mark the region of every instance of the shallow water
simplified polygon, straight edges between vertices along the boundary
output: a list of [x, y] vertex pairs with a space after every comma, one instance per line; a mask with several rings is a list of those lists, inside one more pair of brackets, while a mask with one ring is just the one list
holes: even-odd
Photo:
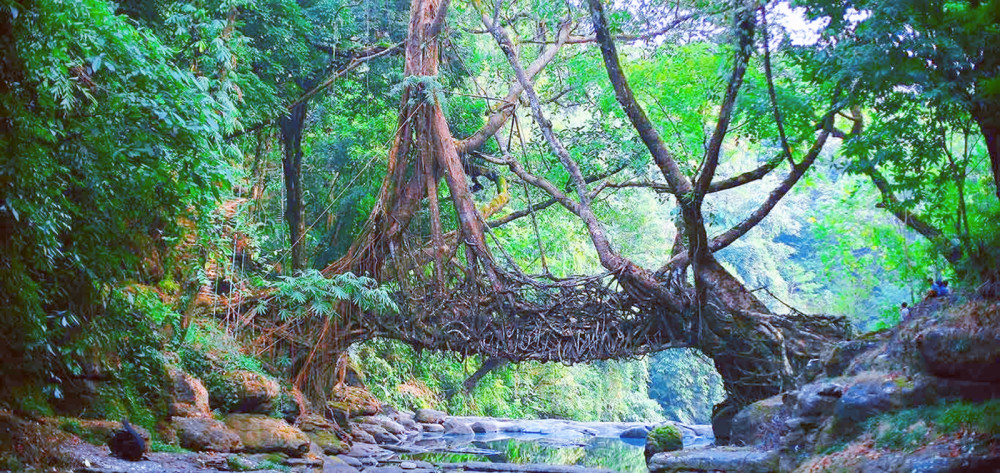
[[[592, 435], [568, 437], [533, 433], [504, 433], [500, 434], [479, 434], [473, 437], [433, 436], [417, 441], [416, 445], [428, 448], [429, 452], [400, 455], [405, 459], [421, 460], [434, 463], [481, 462], [527, 464], [534, 463], [561, 465], [573, 465], [592, 468], [606, 468], [625, 473], [643, 473], [648, 472], [644, 456], [644, 439], [624, 439], [617, 436], [596, 436]], [[685, 448], [710, 444], [710, 439], [685, 438]]]

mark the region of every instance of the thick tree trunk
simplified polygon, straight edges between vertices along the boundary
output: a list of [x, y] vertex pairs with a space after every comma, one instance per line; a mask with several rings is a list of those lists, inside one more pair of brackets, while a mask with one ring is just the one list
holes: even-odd
[[305, 247], [305, 224], [303, 214], [303, 194], [301, 178], [302, 157], [301, 142], [304, 123], [307, 111], [307, 102], [301, 102], [292, 107], [286, 117], [282, 117], [279, 123], [282, 137], [283, 149], [283, 171], [286, 193], [286, 208], [285, 217], [289, 230], [291, 261], [291, 269], [293, 273], [305, 269], [306, 262]]
[[990, 107], [984, 103], [973, 107], [972, 114], [973, 117], [979, 125], [985, 141], [990, 158], [995, 188], [996, 196], [1000, 201], [1000, 107]]

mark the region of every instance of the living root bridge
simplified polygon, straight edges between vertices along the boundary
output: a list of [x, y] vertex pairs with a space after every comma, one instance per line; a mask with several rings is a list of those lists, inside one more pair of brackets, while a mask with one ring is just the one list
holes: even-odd
[[408, 299], [399, 315], [364, 315], [362, 323], [370, 334], [403, 341], [415, 347], [456, 352], [465, 355], [477, 354], [516, 362], [531, 360], [546, 362], [576, 363], [599, 360], [632, 358], [668, 348], [688, 346], [687, 342], [673, 336], [660, 317], [654, 316], [634, 305], [624, 293], [614, 291], [597, 278], [580, 278], [571, 283], [545, 286], [538, 285], [522, 287], [520, 291], [490, 292], [477, 285], [467, 285], [462, 289], [436, 292], [419, 299]]

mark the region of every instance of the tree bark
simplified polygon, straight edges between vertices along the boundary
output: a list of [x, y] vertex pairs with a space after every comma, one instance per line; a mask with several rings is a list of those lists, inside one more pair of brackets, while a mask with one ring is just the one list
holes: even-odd
[[307, 102], [303, 101], [292, 107], [287, 116], [281, 118], [279, 122], [282, 137], [283, 149], [283, 171], [286, 194], [286, 205], [285, 218], [289, 231], [291, 262], [291, 271], [294, 273], [305, 269], [306, 262], [305, 245], [305, 229], [301, 175], [302, 156], [301, 143], [304, 122], [307, 112]]

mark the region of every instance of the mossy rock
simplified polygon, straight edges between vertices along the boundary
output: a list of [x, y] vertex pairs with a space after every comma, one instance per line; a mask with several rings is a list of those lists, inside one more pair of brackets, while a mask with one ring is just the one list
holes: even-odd
[[648, 461], [653, 455], [657, 453], [681, 450], [683, 447], [683, 436], [678, 428], [671, 424], [667, 424], [652, 429], [647, 436], [645, 448], [645, 456]]

